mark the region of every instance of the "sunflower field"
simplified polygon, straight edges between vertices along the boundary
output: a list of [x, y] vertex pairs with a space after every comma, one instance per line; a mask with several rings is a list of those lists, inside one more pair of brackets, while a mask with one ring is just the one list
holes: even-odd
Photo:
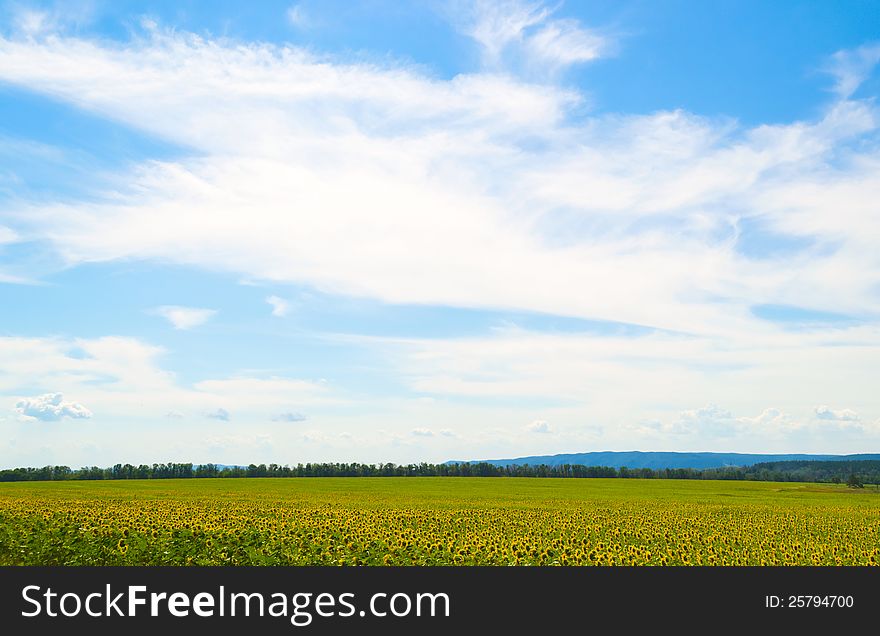
[[430, 478], [304, 478], [296, 479], [231, 479], [18, 483], [0, 483], [0, 565], [323, 565], [327, 566], [488, 565], [553, 565], [570, 566], [655, 565], [877, 565], [880, 560], [880, 493], [831, 485], [754, 482], [608, 479]]

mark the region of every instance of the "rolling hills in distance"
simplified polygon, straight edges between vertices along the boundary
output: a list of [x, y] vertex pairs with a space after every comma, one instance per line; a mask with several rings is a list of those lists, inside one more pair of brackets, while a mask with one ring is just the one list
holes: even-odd
[[728, 467], [743, 467], [766, 462], [801, 461], [845, 461], [880, 460], [880, 454], [856, 454], [844, 455], [822, 454], [758, 454], [736, 453], [695, 452], [607, 451], [531, 456], [508, 459], [476, 460], [468, 461], [450, 461], [446, 464], [467, 463], [485, 463], [497, 466], [527, 465], [534, 466], [540, 465], [555, 466], [565, 465], [602, 466], [618, 468], [648, 468], [656, 470], [680, 468], [689, 468], [697, 470]]

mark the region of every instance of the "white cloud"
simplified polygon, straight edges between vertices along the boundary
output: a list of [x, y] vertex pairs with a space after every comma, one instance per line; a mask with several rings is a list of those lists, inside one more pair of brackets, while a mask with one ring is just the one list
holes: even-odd
[[345, 430], [337, 433], [329, 432], [322, 430], [309, 430], [299, 434], [298, 439], [307, 443], [321, 446], [326, 449], [333, 449], [350, 448], [352, 440], [356, 438]]
[[856, 422], [861, 419], [858, 413], [850, 409], [832, 410], [828, 406], [822, 405], [816, 407], [814, 411], [817, 419], [824, 420], [844, 422]]
[[[303, 380], [277, 376], [231, 376], [183, 383], [162, 367], [164, 350], [132, 338], [110, 337], [91, 339], [61, 338], [21, 338], [0, 336], [0, 402], [9, 406], [4, 427], [40, 415], [70, 417], [87, 409], [93, 416], [77, 420], [78, 426], [56, 428], [48, 439], [38, 427], [20, 427], [15, 447], [3, 448], [3, 460], [21, 465], [67, 464], [84, 465], [112, 463], [123, 457], [132, 462], [181, 461], [234, 463], [242, 461], [279, 461], [269, 445], [253, 445], [227, 451], [210, 445], [222, 435], [256, 430], [283, 442], [290, 448], [295, 446], [299, 427], [283, 422], [272, 422], [272, 417], [284, 412], [294, 403], [318, 412], [325, 407], [346, 409], [351, 402], [331, 382]], [[353, 424], [350, 416], [321, 417], [321, 424], [329, 430], [346, 430]], [[330, 461], [335, 457], [324, 447], [316, 447], [311, 454], [296, 454], [294, 459]], [[370, 451], [362, 459], [385, 457], [367, 436], [358, 442]], [[377, 417], [375, 407], [364, 418], [365, 427]], [[52, 399], [21, 397], [51, 392]], [[84, 436], [97, 442], [88, 448], [81, 443]], [[64, 394], [59, 406], [55, 393]], [[215, 418], [227, 416], [233, 424]], [[186, 414], [200, 414], [204, 417], [190, 418]], [[331, 433], [331, 445], [339, 442]], [[6, 415], [0, 406], [0, 417]]]
[[32, 338], [0, 337], [0, 368], [15, 369], [15, 374], [0, 373], [0, 395], [20, 393], [30, 387], [76, 395], [93, 409], [104, 414], [120, 415], [120, 409], [131, 415], [132, 395], [137, 395], [138, 403], [161, 394], [166, 400], [165, 404], [157, 407], [156, 415], [166, 412], [174, 396], [173, 376], [157, 366], [157, 360], [164, 350], [131, 338], [107, 337], [92, 339]]
[[301, 29], [311, 27], [312, 22], [303, 6], [297, 3], [290, 6], [286, 12], [286, 16], [291, 25]]
[[506, 63], [553, 71], [572, 64], [590, 61], [600, 57], [608, 48], [610, 44], [608, 37], [583, 27], [575, 19], [552, 19], [552, 15], [558, 7], [551, 8], [541, 2], [524, 2], [520, 0], [479, 0], [475, 2], [460, 2], [451, 4], [450, 17], [463, 33], [471, 37], [482, 46], [487, 64], [494, 66]]
[[16, 242], [19, 238], [18, 234], [10, 228], [0, 225], [0, 246]]
[[[818, 120], [749, 128], [677, 111], [636, 116], [610, 115], [577, 121], [566, 116], [580, 94], [484, 73], [440, 81], [407, 69], [327, 62], [298, 49], [224, 43], [161, 30], [117, 47], [59, 36], [41, 41], [0, 39], [0, 79], [45, 93], [197, 150], [199, 155], [172, 162], [148, 162], [119, 177], [120, 185], [102, 201], [21, 204], [5, 223], [48, 241], [69, 264], [139, 258], [235, 272], [253, 279], [311, 284], [328, 292], [373, 297], [387, 302], [513, 308], [639, 324], [693, 333], [752, 333], [764, 328], [749, 310], [754, 304], [779, 303], [860, 315], [880, 314], [880, 301], [872, 291], [880, 266], [875, 247], [880, 237], [880, 223], [870, 204], [880, 193], [880, 160], [870, 145], [855, 142], [877, 131], [878, 114], [871, 101], [835, 101]], [[784, 237], [807, 238], [807, 247], [785, 257], [751, 258], [737, 251], [740, 223], [746, 220]]]
[[73, 419], [86, 419], [92, 417], [92, 412], [81, 404], [74, 402], [64, 401], [62, 393], [51, 393], [18, 400], [15, 405], [15, 410], [21, 415], [28, 419], [34, 419], [44, 421], [57, 421], [67, 417]]
[[750, 418], [744, 417], [737, 418], [739, 422], [756, 427], [757, 432], [769, 430], [782, 430], [799, 428], [800, 424], [794, 421], [790, 415], [777, 408], [771, 407], [761, 412], [758, 416]]
[[525, 427], [526, 430], [531, 433], [537, 433], [544, 434], [554, 432], [550, 425], [546, 421], [542, 420], [534, 420]]
[[292, 307], [288, 300], [273, 295], [266, 298], [266, 302], [272, 306], [272, 315], [278, 317], [283, 317], [287, 315]]
[[453, 438], [459, 437], [458, 436], [453, 430], [446, 428], [445, 429], [441, 429], [439, 432], [441, 436]]
[[223, 421], [230, 421], [230, 415], [229, 411], [223, 408], [218, 408], [205, 414], [206, 417]]
[[[0, 249], [5, 245], [14, 243], [20, 240], [19, 234], [10, 228], [0, 225]], [[27, 278], [9, 273], [0, 270], [0, 283], [23, 284], [30, 282]], [[0, 175], [1, 180], [3, 175]]]
[[835, 90], [841, 98], [849, 98], [865, 80], [880, 60], [880, 44], [872, 43], [850, 50], [842, 50], [833, 55], [826, 69], [836, 80]]
[[46, 6], [38, 8], [22, 3], [10, 3], [4, 7], [4, 13], [10, 14], [11, 24], [19, 34], [31, 39], [45, 37], [55, 33], [74, 30], [92, 22], [95, 16], [95, 3], [91, 0], [66, 0], [62, 2], [54, 2]]
[[682, 411], [677, 419], [670, 426], [664, 427], [663, 431], [674, 434], [687, 435], [709, 439], [731, 437], [735, 432], [737, 423], [730, 411], [711, 404], [704, 407]]
[[419, 437], [433, 437], [434, 435], [433, 430], [426, 428], [416, 428], [411, 431], [411, 435]]
[[0, 396], [21, 394], [29, 387], [59, 387], [58, 392], [75, 395], [94, 410], [114, 419], [124, 415], [137, 417], [142, 415], [152, 420], [194, 412], [214, 412], [220, 402], [232, 410], [260, 414], [263, 419], [268, 419], [288, 408], [291, 402], [311, 406], [345, 402], [328, 382], [274, 376], [236, 376], [196, 381], [192, 386], [180, 386], [174, 375], [160, 367], [164, 350], [133, 338], [107, 337], [91, 339], [32, 338], [0, 337], [0, 369], [17, 369], [15, 374], [0, 373]]
[[330, 400], [330, 390], [326, 382], [295, 379], [274, 376], [264, 377], [254, 377], [241, 376], [222, 379], [203, 380], [195, 383], [194, 388], [199, 391], [208, 394], [229, 396], [230, 398], [283, 406], [290, 403], [314, 404]]
[[609, 45], [607, 38], [582, 28], [575, 20], [566, 19], [550, 21], [526, 40], [525, 45], [530, 55], [534, 56], [553, 67], [562, 67], [577, 63], [587, 62], [598, 58], [608, 49]]
[[742, 436], [765, 440], [787, 435], [802, 429], [802, 424], [794, 421], [791, 415], [775, 407], [766, 408], [755, 417], [743, 416], [736, 417], [731, 411], [713, 405], [709, 405], [703, 408], [686, 410], [680, 413], [678, 420], [670, 426], [661, 426], [661, 430], [711, 440]]
[[[812, 448], [816, 452], [843, 444], [828, 431], [819, 431], [812, 425], [813, 407], [803, 403], [803, 395], [821, 394], [858, 407], [861, 412], [880, 413], [880, 404], [871, 385], [880, 370], [876, 349], [880, 344], [880, 329], [862, 326], [837, 330], [797, 331], [759, 330], [741, 337], [700, 337], [654, 332], [626, 336], [613, 331], [547, 334], [514, 328], [497, 329], [493, 336], [449, 339], [361, 339], [384, 354], [413, 392], [443, 397], [433, 407], [450, 400], [472, 405], [477, 397], [512, 405], [523, 399], [557, 409], [544, 417], [564, 430], [586, 432], [587, 425], [598, 427], [598, 442], [609, 448], [632, 450], [634, 432], [643, 449], [737, 450], [748, 452]], [[694, 396], [701, 396], [710, 405], [694, 409]], [[847, 444], [880, 443], [876, 436]], [[469, 417], [488, 420], [489, 408]], [[503, 417], [503, 410], [492, 415], [494, 422]], [[845, 446], [848, 452], [864, 446]]]
[[222, 435], [210, 435], [205, 441], [206, 446], [210, 452], [220, 452], [235, 451], [239, 458], [246, 457], [240, 461], [252, 462], [251, 453], [273, 449], [274, 441], [271, 435], [263, 433], [256, 434]]
[[15, 20], [17, 28], [23, 33], [31, 36], [40, 34], [50, 27], [50, 18], [47, 12], [36, 10], [23, 10], [18, 13]]
[[461, 25], [465, 32], [482, 45], [491, 59], [497, 59], [505, 48], [512, 43], [522, 40], [524, 31], [545, 21], [551, 12], [540, 3], [526, 3], [515, 0], [504, 0], [497, 2], [477, 0], [479, 1], [466, 4], [470, 10], [461, 11], [462, 5], [453, 5], [456, 12], [462, 14]]
[[[774, 403], [796, 423], [814, 415], [801, 396], [814, 394], [873, 416], [879, 409], [872, 381], [877, 375], [880, 256], [878, 112], [874, 102], [852, 98], [874, 59], [870, 52], [844, 53], [837, 96], [814, 119], [753, 127], [681, 111], [575, 117], [571, 111], [584, 95], [546, 83], [539, 86], [508, 75], [480, 73], [443, 80], [400, 65], [345, 63], [294, 48], [211, 39], [154, 27], [146, 34], [118, 44], [62, 36], [0, 38], [0, 79], [192, 149], [192, 156], [120, 169], [115, 186], [94, 200], [18, 201], [15, 209], [0, 209], [4, 228], [55, 250], [67, 264], [143, 259], [232, 272], [250, 280], [290, 282], [389, 302], [522, 310], [642, 325], [663, 330], [632, 337], [615, 328], [576, 334], [539, 334], [510, 328], [484, 338], [377, 343], [412, 389], [435, 395], [529, 397], [573, 406], [564, 420], [553, 414], [554, 427], [596, 421], [612, 433], [628, 423], [654, 419], [686, 429], [745, 429], [749, 418], [696, 413], [694, 398], [729, 406], [730, 414], [755, 414], [754, 429], [783, 417], [761, 410]], [[184, 389], [155, 362], [162, 350], [126, 338], [85, 341], [95, 359], [76, 360], [65, 354], [69, 340], [0, 338], [0, 355], [17, 376], [0, 374], [0, 391], [19, 395], [28, 377], [46, 391], [62, 388], [99, 412], [123, 412], [137, 395], [158, 418], [171, 407], [201, 414], [224, 402], [238, 415], [256, 409], [264, 422], [293, 403], [309, 408], [339, 398], [309, 380], [240, 377], [209, 379]], [[544, 5], [505, 4], [513, 12], [490, 19], [479, 31], [487, 49], [522, 49], [546, 35], [542, 50], [569, 54], [581, 27], [559, 20]], [[754, 304], [785, 304], [864, 317], [861, 326], [792, 332], [753, 316]], [[743, 255], [747, 225], [807, 245], [784, 254]]]
[[[806, 439], [803, 434], [810, 432], [805, 430], [804, 425], [794, 420], [792, 416], [775, 407], [766, 408], [756, 416], [736, 416], [729, 410], [711, 404], [700, 408], [683, 410], [675, 418], [664, 421], [659, 419], [648, 420], [630, 428], [637, 432], [667, 436], [672, 436], [679, 440], [686, 438], [699, 444], [711, 444], [715, 449], [731, 451], [731, 445], [747, 441], [752, 446], [738, 449], [747, 452], [767, 452], [770, 444], [782, 443], [790, 445], [781, 447], [790, 453], [792, 443], [803, 444]], [[696, 450], [710, 450], [697, 446]], [[724, 445], [718, 448], [719, 441]]]
[[154, 313], [166, 319], [172, 324], [175, 329], [182, 330], [190, 329], [201, 325], [208, 321], [212, 316], [216, 314], [216, 310], [178, 306], [167, 305], [154, 308]]
[[0, 283], [17, 284], [35, 284], [34, 280], [20, 276], [12, 274], [5, 273], [0, 270]]
[[283, 412], [273, 417], [273, 421], [288, 422], [301, 422], [307, 420], [306, 416], [300, 413], [296, 412]]

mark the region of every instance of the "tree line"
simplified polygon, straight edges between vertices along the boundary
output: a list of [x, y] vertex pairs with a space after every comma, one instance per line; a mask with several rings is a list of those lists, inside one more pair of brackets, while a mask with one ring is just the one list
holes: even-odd
[[657, 469], [574, 465], [516, 465], [498, 466], [487, 463], [415, 464], [307, 463], [294, 466], [274, 464], [251, 464], [247, 466], [222, 466], [215, 464], [166, 463], [147, 465], [118, 464], [105, 468], [94, 466], [75, 469], [65, 466], [47, 466], [39, 468], [19, 468], [0, 470], [0, 482], [86, 480], [292, 477], [500, 477], [693, 479], [844, 483], [859, 488], [865, 483], [880, 484], [880, 461], [871, 460], [854, 461], [790, 461], [761, 463], [745, 467], [730, 467], [706, 469], [676, 468]]

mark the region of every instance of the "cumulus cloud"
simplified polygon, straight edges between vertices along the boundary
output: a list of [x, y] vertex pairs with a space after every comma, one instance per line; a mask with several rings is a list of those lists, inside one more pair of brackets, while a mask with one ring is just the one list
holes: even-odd
[[546, 421], [542, 420], [534, 420], [525, 427], [526, 431], [533, 433], [538, 433], [542, 434], [551, 433], [552, 429], [550, 425]]
[[419, 437], [433, 437], [434, 435], [433, 430], [426, 428], [416, 428], [411, 431], [411, 435]]
[[272, 315], [278, 317], [283, 317], [287, 315], [291, 308], [291, 304], [286, 300], [280, 297], [272, 295], [266, 298], [266, 302], [272, 306]]
[[[756, 450], [753, 445], [757, 440], [764, 444], [787, 444], [780, 449], [791, 453], [790, 443], [803, 444], [807, 439], [818, 443], [813, 452], [829, 452], [829, 444], [842, 440], [865, 439], [864, 435], [875, 435], [879, 432], [875, 427], [863, 424], [857, 413], [848, 409], [834, 411], [826, 407], [816, 407], [814, 420], [800, 420], [778, 408], [770, 407], [755, 416], [735, 416], [731, 411], [714, 405], [682, 411], [677, 419], [670, 422], [655, 420], [644, 422], [634, 429], [642, 433], [659, 433], [665, 435], [676, 435], [680, 440], [689, 436], [693, 439], [712, 440], [725, 439], [728, 444], [734, 439], [749, 440], [752, 450]], [[858, 448], [849, 447], [845, 452], [860, 452]]]
[[742, 417], [737, 419], [742, 423], [752, 425], [759, 429], [781, 429], [795, 427], [797, 426], [790, 415], [777, 408], [772, 407], [766, 409], [755, 417]]
[[153, 310], [155, 314], [163, 317], [171, 323], [175, 329], [181, 330], [185, 330], [193, 328], [203, 324], [209, 320], [216, 312], [215, 310], [171, 305], [159, 306]]
[[732, 419], [731, 412], [716, 405], [711, 404], [701, 408], [682, 411], [680, 415], [680, 419], [686, 421], [722, 420]]
[[446, 428], [439, 430], [439, 434], [444, 437], [453, 438], [459, 437], [456, 434], [453, 430]]
[[273, 421], [286, 422], [301, 422], [306, 420], [307, 418], [304, 414], [297, 412], [283, 412], [273, 417]]
[[15, 410], [24, 417], [43, 421], [57, 421], [67, 417], [74, 419], [86, 419], [92, 417], [92, 412], [81, 404], [74, 402], [64, 401], [62, 393], [50, 393], [34, 397], [19, 399], [15, 405]]
[[223, 408], [218, 408], [214, 410], [206, 413], [206, 417], [223, 421], [230, 421], [230, 412]]
[[822, 420], [841, 422], [857, 422], [861, 419], [858, 413], [850, 409], [833, 410], [825, 405], [815, 407], [814, 412], [817, 419]]
[[677, 419], [670, 425], [661, 425], [659, 430], [680, 435], [688, 435], [702, 439], [730, 438], [742, 435], [773, 439], [798, 429], [800, 426], [790, 415], [775, 407], [766, 408], [756, 416], [735, 416], [730, 410], [711, 404], [704, 407], [682, 411]]
[[737, 423], [731, 412], [711, 404], [704, 407], [682, 411], [677, 419], [668, 430], [673, 433], [692, 435], [699, 435], [707, 438], [722, 437], [729, 437], [735, 433]]
[[169, 419], [179, 419], [183, 417], [183, 413], [177, 410], [170, 410], [166, 412], [165, 417]]

